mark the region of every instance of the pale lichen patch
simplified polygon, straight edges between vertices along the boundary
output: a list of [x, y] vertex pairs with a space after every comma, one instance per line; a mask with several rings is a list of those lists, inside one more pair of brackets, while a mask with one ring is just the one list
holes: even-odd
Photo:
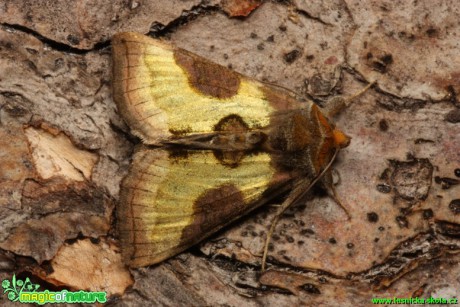
[[35, 167], [39, 175], [44, 179], [48, 179], [56, 176], [60, 176], [68, 179], [72, 181], [83, 181], [89, 179], [91, 176], [93, 168], [98, 159], [96, 154], [77, 148], [64, 133], [55, 134], [51, 134], [44, 130], [31, 127], [25, 128], [25, 134], [28, 140]]

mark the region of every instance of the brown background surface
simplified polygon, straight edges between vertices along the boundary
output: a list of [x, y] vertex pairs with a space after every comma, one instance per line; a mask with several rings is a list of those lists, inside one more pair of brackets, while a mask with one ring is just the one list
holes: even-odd
[[[186, 0], [160, 1], [26, 1], [4, 0], [0, 7], [0, 278], [10, 278], [13, 273], [31, 277], [45, 289], [59, 288], [107, 291], [115, 305], [161, 304], [170, 305], [265, 305], [288, 306], [294, 304], [367, 305], [372, 297], [460, 297], [460, 200], [460, 186], [453, 170], [460, 168], [460, 104], [457, 97], [460, 87], [459, 21], [460, 7], [457, 1], [339, 1], [267, 1], [260, 5], [259, 1], [190, 1]], [[256, 79], [280, 85], [324, 105], [335, 95], [351, 96], [368, 82], [377, 81], [378, 85], [356, 100], [337, 120], [337, 125], [353, 138], [351, 145], [340, 153], [335, 168], [340, 179], [337, 190], [341, 201], [351, 214], [350, 221], [334, 202], [317, 191], [307, 201], [288, 210], [277, 227], [270, 256], [272, 272], [260, 276], [258, 265], [265, 232], [277, 207], [265, 206], [193, 249], [157, 266], [129, 271], [121, 262], [117, 245], [114, 214], [121, 180], [126, 173], [134, 146], [137, 142], [119, 116], [111, 96], [110, 36], [119, 31], [135, 31], [161, 38]]]

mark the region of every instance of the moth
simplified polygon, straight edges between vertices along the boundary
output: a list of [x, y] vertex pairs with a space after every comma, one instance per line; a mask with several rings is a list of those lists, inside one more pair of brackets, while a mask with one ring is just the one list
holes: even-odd
[[[117, 209], [118, 228], [123, 259], [130, 267], [140, 267], [157, 263], [175, 255], [196, 244], [225, 226], [282, 193], [290, 192], [278, 211], [277, 218], [291, 204], [301, 199], [316, 182], [331, 186], [330, 166], [339, 150], [349, 144], [350, 138], [334, 126], [330, 118], [342, 107], [334, 107], [322, 112], [317, 105], [309, 101], [301, 102], [290, 92], [282, 88], [256, 81], [187, 51], [137, 33], [119, 33], [112, 38], [113, 66], [113, 97], [120, 113], [134, 135], [143, 141], [135, 150], [128, 174], [121, 183], [120, 203]], [[264, 264], [269, 240], [276, 223], [275, 219], [268, 234], [262, 263]]]

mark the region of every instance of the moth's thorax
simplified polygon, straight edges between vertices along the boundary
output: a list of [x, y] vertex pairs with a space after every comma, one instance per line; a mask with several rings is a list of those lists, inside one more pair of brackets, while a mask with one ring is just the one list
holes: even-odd
[[281, 156], [278, 163], [282, 166], [291, 169], [303, 169], [314, 174], [318, 174], [331, 160], [336, 150], [347, 146], [351, 139], [334, 126], [320, 110], [315, 104], [311, 104], [302, 109], [279, 112], [272, 115], [267, 144], [271, 151], [278, 152]]

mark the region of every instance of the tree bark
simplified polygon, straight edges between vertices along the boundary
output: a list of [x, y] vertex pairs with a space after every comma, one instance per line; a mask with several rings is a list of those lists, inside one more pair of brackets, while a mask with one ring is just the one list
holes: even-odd
[[[460, 88], [460, 59], [458, 52], [460, 6], [457, 1], [427, 1], [399, 2], [332, 0], [315, 3], [300, 0], [282, 1], [178, 1], [131, 0], [105, 1], [22, 1], [4, 0], [0, 6], [0, 250], [2, 279], [11, 279], [12, 275], [30, 278], [41, 285], [40, 290], [65, 288], [71, 290], [106, 291], [113, 303], [123, 305], [155, 304], [168, 305], [357, 305], [370, 304], [373, 297], [460, 297], [460, 257], [460, 104], [456, 96]], [[350, 146], [341, 151], [334, 167], [338, 176], [337, 195], [350, 217], [318, 188], [305, 201], [292, 207], [281, 219], [273, 237], [269, 260], [271, 270], [264, 274], [258, 271], [266, 231], [277, 209], [269, 203], [196, 247], [156, 266], [129, 270], [121, 260], [117, 238], [115, 214], [120, 182], [127, 172], [134, 146], [139, 143], [119, 115], [111, 95], [111, 70], [110, 37], [119, 31], [134, 31], [160, 38], [255, 79], [284, 87], [324, 107], [335, 96], [351, 97], [370, 82], [377, 82], [336, 119], [336, 125], [353, 138]]]

